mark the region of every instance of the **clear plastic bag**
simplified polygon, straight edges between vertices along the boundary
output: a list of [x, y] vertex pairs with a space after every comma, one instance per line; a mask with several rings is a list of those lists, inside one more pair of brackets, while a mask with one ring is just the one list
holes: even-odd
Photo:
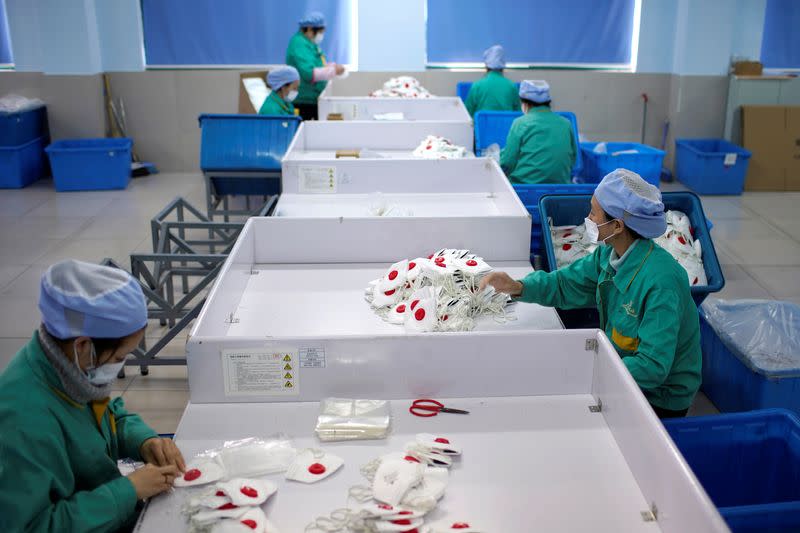
[[38, 108], [45, 105], [43, 101], [37, 98], [29, 98], [19, 95], [13, 94], [9, 94], [0, 98], [0, 113], [14, 113]]
[[364, 440], [386, 438], [389, 432], [391, 420], [390, 404], [386, 401], [380, 400], [327, 398], [321, 401], [316, 432], [321, 441]]
[[770, 377], [800, 377], [800, 306], [790, 302], [763, 300], [709, 300], [702, 305], [702, 314], [726, 346], [746, 365], [753, 370]]
[[279, 434], [266, 439], [255, 437], [232, 441], [227, 441], [220, 447], [207, 450], [196, 455], [190, 463], [214, 461], [221, 467], [224, 473], [223, 479], [260, 476], [275, 473], [285, 472], [297, 455], [297, 451], [293, 446], [291, 440], [285, 435]]

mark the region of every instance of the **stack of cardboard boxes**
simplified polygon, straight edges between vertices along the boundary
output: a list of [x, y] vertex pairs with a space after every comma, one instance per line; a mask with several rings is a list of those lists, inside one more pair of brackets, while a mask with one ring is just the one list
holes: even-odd
[[752, 152], [745, 184], [745, 189], [749, 191], [800, 191], [800, 106], [742, 106], [742, 115], [743, 143], [745, 148]]

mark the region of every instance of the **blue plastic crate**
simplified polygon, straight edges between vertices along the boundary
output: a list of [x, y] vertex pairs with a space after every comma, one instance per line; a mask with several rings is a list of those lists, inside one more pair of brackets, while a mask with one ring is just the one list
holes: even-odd
[[227, 176], [223, 177], [210, 177], [216, 194], [221, 196], [226, 195], [239, 195], [243, 196], [252, 195], [258, 195], [269, 196], [281, 194], [282, 190], [281, 176], [269, 177]]
[[[498, 144], [500, 148], [504, 148], [512, 124], [515, 119], [522, 116], [522, 112], [502, 111], [478, 111], [474, 118], [476, 155], [481, 156], [484, 149], [493, 144]], [[574, 113], [566, 111], [553, 111], [570, 121], [577, 149], [575, 163], [572, 169], [572, 176], [580, 176], [583, 171], [583, 160], [579, 144], [579, 133], [577, 119]]]
[[[618, 168], [623, 168], [635, 172], [648, 182], [658, 187], [660, 183], [660, 178], [665, 152], [647, 145], [636, 143], [607, 142], [607, 153], [603, 154], [593, 152], [594, 148], [598, 143], [581, 143], [580, 147], [583, 157], [583, 175], [587, 180], [599, 183], [605, 175]], [[627, 150], [636, 150], [640, 153], [613, 155], [614, 153]]]
[[[467, 99], [469, 92], [474, 82], [457, 82], [456, 91], [457, 96], [465, 103]], [[520, 82], [514, 83], [515, 87], [519, 90]]]
[[[699, 305], [710, 293], [718, 292], [724, 287], [725, 281], [699, 197], [692, 192], [670, 192], [661, 194], [666, 210], [677, 210], [687, 214], [694, 232], [694, 237], [702, 243], [704, 268], [708, 281], [707, 286], [691, 286], [692, 299]], [[544, 251], [547, 258], [547, 267], [550, 271], [556, 264], [548, 218], [552, 218], [554, 226], [577, 225], [581, 224], [591, 209], [591, 195], [548, 195], [541, 198], [539, 202], [540, 218]]]
[[71, 191], [125, 189], [130, 181], [131, 173], [131, 156], [132, 140], [128, 138], [100, 138], [94, 139], [59, 140], [46, 147], [50, 162], [56, 191], [62, 192]]
[[800, 530], [800, 435], [800, 420], [788, 410], [770, 409], [753, 412], [664, 420], [664, 426], [729, 526], [734, 533], [795, 532]]
[[48, 134], [46, 105], [31, 109], [17, 112], [7, 113], [0, 112], [0, 146], [5, 147], [16, 147], [23, 144], [26, 144], [38, 138], [47, 138]]
[[[676, 144], [676, 173], [679, 181], [699, 194], [714, 195], [742, 195], [751, 152], [727, 141], [722, 139], [677, 139]], [[727, 159], [729, 164], [725, 165]]]
[[721, 412], [734, 412], [768, 408], [785, 408], [800, 414], [800, 368], [792, 370], [775, 372], [758, 367], [751, 362], [747, 364], [737, 355], [736, 350], [723, 341], [724, 333], [720, 335], [712, 326], [705, 314], [705, 309], [701, 307], [700, 319], [703, 360], [702, 369], [702, 389]]
[[38, 138], [21, 145], [10, 147], [0, 147], [0, 188], [22, 188], [29, 185], [44, 175], [46, 166], [46, 156], [44, 150], [44, 138]]
[[200, 166], [203, 171], [280, 171], [282, 158], [289, 146], [301, 121], [301, 117], [289, 116], [214, 114], [204, 114], [199, 116], [199, 123], [202, 130], [200, 156]]

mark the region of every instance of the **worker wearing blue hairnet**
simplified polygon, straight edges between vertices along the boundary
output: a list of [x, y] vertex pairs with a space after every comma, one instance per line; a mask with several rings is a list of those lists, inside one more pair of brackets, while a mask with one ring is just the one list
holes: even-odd
[[299, 93], [293, 105], [298, 108], [300, 116], [305, 120], [318, 119], [317, 102], [320, 94], [326, 86], [327, 82], [337, 76], [344, 74], [345, 67], [335, 63], [328, 63], [320, 47], [325, 34], [326, 22], [324, 15], [318, 12], [311, 12], [302, 17], [299, 21], [299, 31], [291, 37], [286, 54], [286, 64], [296, 68], [300, 75]]
[[[126, 412], [121, 398], [109, 399], [114, 382], [127, 356], [141, 341], [147, 321], [146, 303], [139, 283], [123, 270], [75, 261], [65, 261], [50, 267], [42, 277], [39, 305], [43, 323], [0, 376], [0, 531], [115, 531], [132, 527], [138, 501], [168, 490], [185, 466], [180, 452], [170, 439], [162, 439], [136, 415]], [[121, 476], [116, 463], [121, 457], [144, 461], [146, 465], [127, 476]]]
[[465, 104], [471, 116], [481, 110], [504, 111], [520, 111], [520, 102], [517, 89], [513, 82], [506, 78], [503, 74], [506, 65], [504, 48], [500, 45], [495, 45], [484, 51], [483, 58], [487, 72], [485, 76], [471, 85]]
[[489, 285], [522, 301], [566, 309], [596, 306], [599, 310], [600, 324], [622, 358], [623, 362], [659, 417], [685, 416], [701, 383], [701, 355], [698, 310], [692, 298], [685, 270], [671, 255], [651, 240], [664, 234], [667, 226], [660, 191], [632, 171], [617, 169], [603, 179], [591, 200], [591, 210], [585, 221], [587, 237], [601, 245], [591, 254], [552, 272], [537, 271], [518, 281], [501, 272], [492, 273], [483, 278], [482, 287]]
[[297, 115], [298, 113], [293, 103], [298, 94], [299, 80], [300, 80], [298, 71], [294, 67], [288, 66], [283, 66], [272, 69], [267, 75], [267, 84], [271, 91], [260, 108], [259, 114], [264, 115]]
[[500, 155], [500, 165], [512, 183], [519, 184], [554, 183], [566, 184], [571, 182], [571, 171], [577, 155], [577, 141], [574, 137], [571, 125], [568, 120], [552, 112], [549, 84], [542, 80], [524, 80], [520, 85], [519, 94], [522, 104], [523, 115], [514, 121], [509, 132], [505, 146]]

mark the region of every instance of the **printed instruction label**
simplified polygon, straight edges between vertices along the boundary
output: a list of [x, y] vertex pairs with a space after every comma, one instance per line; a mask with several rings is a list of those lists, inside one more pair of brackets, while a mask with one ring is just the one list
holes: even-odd
[[327, 194], [336, 193], [337, 187], [337, 172], [335, 167], [305, 166], [299, 167], [299, 193], [316, 193]]
[[225, 386], [225, 395], [230, 396], [247, 396], [257, 395], [280, 396], [294, 396], [299, 395], [299, 374], [297, 354], [290, 351], [266, 351], [262, 349], [252, 350], [226, 350], [222, 352], [223, 371]]
[[737, 154], [735, 153], [728, 153], [725, 155], [724, 162], [724, 166], [732, 166], [736, 164], [737, 158]]
[[300, 368], [326, 368], [326, 356], [324, 348], [316, 348], [308, 347], [306, 348], [300, 348], [299, 353]]

